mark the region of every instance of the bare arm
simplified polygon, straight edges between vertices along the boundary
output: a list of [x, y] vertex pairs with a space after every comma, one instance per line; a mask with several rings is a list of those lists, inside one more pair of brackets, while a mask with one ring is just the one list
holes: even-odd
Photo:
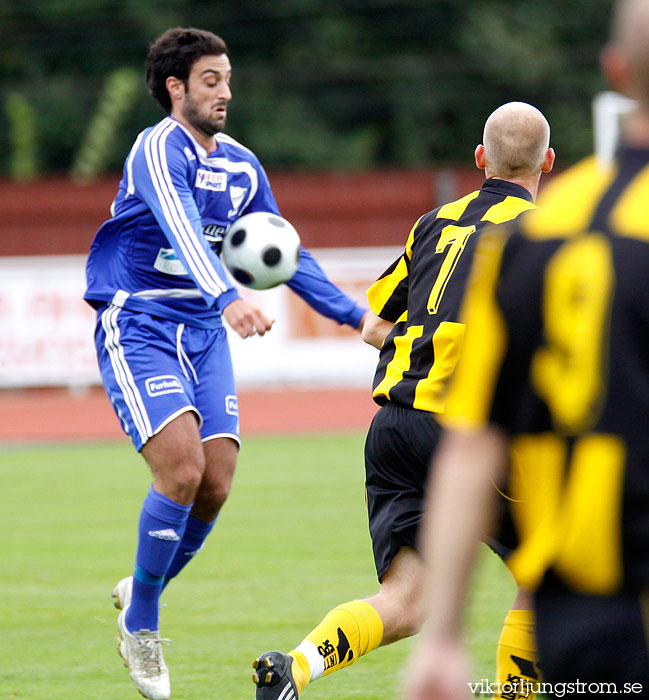
[[381, 348], [385, 339], [394, 326], [394, 323], [385, 320], [381, 318], [369, 309], [365, 315], [361, 331], [361, 337], [367, 343], [379, 349]]
[[428, 486], [427, 508], [422, 530], [424, 556], [426, 563], [426, 579], [422, 601], [430, 619], [412, 658], [404, 695], [409, 700], [449, 700], [470, 696], [468, 685], [468, 665], [461, 639], [464, 603], [480, 540], [487, 534], [492, 521], [494, 497], [493, 479], [497, 478], [505, 464], [506, 442], [503, 434], [495, 428], [486, 428], [476, 433], [447, 431], [434, 459]]

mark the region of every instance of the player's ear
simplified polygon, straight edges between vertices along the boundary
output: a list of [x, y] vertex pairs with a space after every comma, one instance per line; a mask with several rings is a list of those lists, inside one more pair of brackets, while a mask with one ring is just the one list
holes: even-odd
[[183, 81], [173, 76], [170, 76], [166, 79], [165, 84], [169, 94], [172, 104], [177, 101], [183, 98], [185, 93], [185, 85]]
[[555, 153], [553, 148], [548, 148], [545, 157], [543, 165], [541, 169], [542, 172], [546, 173], [551, 171], [553, 167], [555, 160]]
[[483, 144], [479, 144], [476, 148], [474, 153], [476, 166], [480, 169], [485, 169], [486, 165], [485, 153], [485, 149]]

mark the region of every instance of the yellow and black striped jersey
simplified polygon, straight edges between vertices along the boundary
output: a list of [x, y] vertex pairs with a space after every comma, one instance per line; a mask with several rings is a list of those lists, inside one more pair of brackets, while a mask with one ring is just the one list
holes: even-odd
[[576, 592], [606, 596], [622, 588], [649, 585], [649, 150], [622, 148], [613, 167], [603, 171], [592, 158], [553, 180], [536, 209], [510, 225], [493, 228], [481, 235], [460, 318], [467, 324], [463, 353], [449, 391], [444, 425], [465, 431], [492, 423], [506, 430], [510, 443], [509, 491], [513, 516], [521, 544], [508, 562], [519, 584], [531, 587], [538, 585], [549, 568]]
[[478, 233], [487, 225], [509, 221], [525, 211], [535, 207], [531, 195], [525, 188], [507, 181], [491, 178], [485, 181], [481, 189], [427, 213], [416, 222], [408, 238], [404, 252], [369, 289], [367, 294], [370, 307], [378, 316], [396, 324], [382, 346], [373, 386], [374, 400], [380, 404], [390, 401], [412, 408], [438, 413], [443, 412], [448, 381], [454, 370], [462, 347], [465, 326], [457, 318]]

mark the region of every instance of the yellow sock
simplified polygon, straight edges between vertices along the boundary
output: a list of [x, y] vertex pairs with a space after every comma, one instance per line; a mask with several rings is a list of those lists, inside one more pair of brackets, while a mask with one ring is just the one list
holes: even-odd
[[328, 613], [322, 621], [304, 640], [297, 648], [288, 653], [295, 659], [291, 668], [299, 694], [310, 681], [350, 665], [358, 658], [378, 647], [382, 641], [383, 631], [383, 623], [377, 611], [366, 601], [356, 600], [337, 607]]
[[[533, 700], [536, 696], [534, 690], [541, 682], [541, 675], [538, 663], [538, 656], [536, 646], [534, 613], [530, 610], [510, 610], [505, 620], [498, 644], [497, 657], [497, 681], [496, 692], [493, 696], [494, 700], [504, 698], [521, 697]], [[514, 692], [517, 687], [519, 692]]]

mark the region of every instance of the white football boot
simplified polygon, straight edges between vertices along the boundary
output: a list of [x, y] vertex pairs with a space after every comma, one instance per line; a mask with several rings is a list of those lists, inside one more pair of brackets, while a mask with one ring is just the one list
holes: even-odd
[[112, 591], [113, 605], [119, 610], [124, 610], [130, 603], [132, 594], [133, 578], [134, 577], [130, 576], [119, 581]]
[[145, 697], [151, 700], [168, 700], [171, 694], [169, 671], [164, 660], [161, 648], [163, 644], [170, 644], [170, 640], [160, 638], [158, 631], [142, 630], [132, 634], [125, 626], [125, 617], [130, 603], [132, 591], [132, 577], [127, 577], [119, 582], [113, 591], [114, 604], [120, 611], [117, 622], [120, 638], [117, 648], [119, 654], [122, 658], [136, 689]]

